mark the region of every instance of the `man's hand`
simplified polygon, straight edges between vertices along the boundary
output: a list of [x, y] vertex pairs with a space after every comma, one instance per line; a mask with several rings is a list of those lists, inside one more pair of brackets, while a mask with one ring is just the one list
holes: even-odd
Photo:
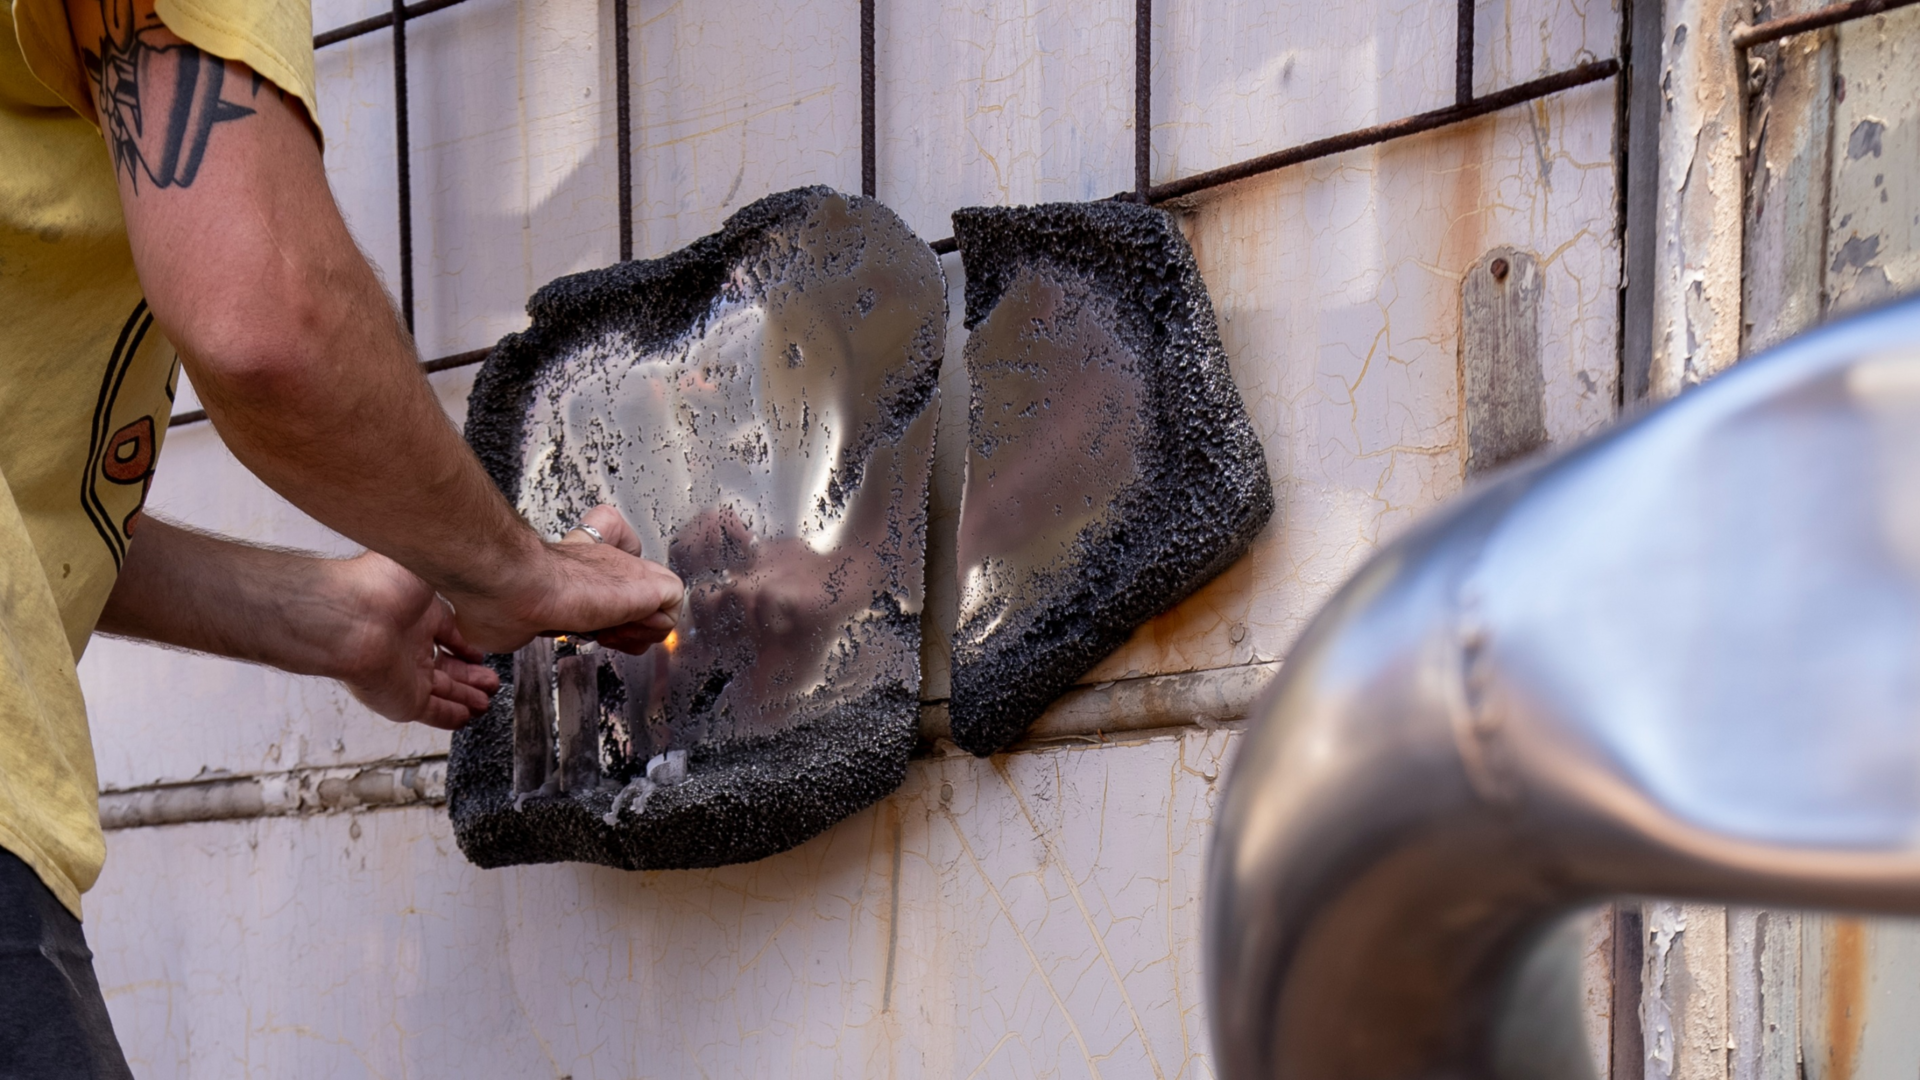
[[168, 30], [154, 13], [154, 0], [67, 0], [76, 51], [94, 83], [96, 113], [116, 168], [135, 265], [156, 321], [176, 348], [213, 424], [238, 459], [287, 500], [336, 531], [399, 562], [457, 605], [456, 623], [469, 643], [493, 651], [510, 651], [542, 631], [608, 631], [608, 643], [638, 648], [668, 632], [681, 589], [668, 571], [638, 558], [638, 544], [558, 545], [544, 542], [515, 514], [443, 412], [419, 367], [414, 345], [375, 273], [350, 236], [330, 192], [313, 130], [302, 104], [242, 65], [203, 53]]
[[[601, 505], [588, 512], [579, 523], [599, 533], [598, 541], [584, 528], [574, 528], [560, 543], [548, 545], [552, 579], [529, 590], [537, 605], [537, 613], [522, 618], [552, 630], [593, 632], [602, 645], [635, 655], [666, 638], [676, 628], [682, 609], [685, 588], [679, 578], [664, 566], [639, 559], [643, 572], [635, 575], [630, 568], [642, 551], [639, 538], [622, 515], [610, 505]], [[475, 637], [489, 632], [474, 626]], [[631, 612], [647, 612], [642, 618], [632, 618]]]
[[376, 552], [336, 563], [332, 573], [345, 597], [344, 608], [359, 616], [348, 635], [340, 641], [329, 667], [363, 705], [389, 719], [455, 730], [485, 710], [501, 682], [493, 670], [482, 664], [483, 654], [466, 643], [456, 626], [453, 607], [414, 574]]
[[[242, 544], [142, 514], [124, 567], [99, 622], [100, 631], [337, 679], [370, 709], [392, 720], [457, 729], [486, 709], [500, 681], [461, 627], [468, 614], [404, 567], [374, 552], [350, 559], [331, 559]], [[555, 579], [531, 594], [548, 597], [549, 607], [532, 609], [521, 621], [581, 617], [577, 625], [554, 621], [551, 630], [596, 630], [603, 645], [639, 653], [672, 633], [682, 597], [679, 579], [660, 566], [634, 558], [640, 543], [627, 522], [611, 506], [600, 506], [583, 519], [606, 540], [597, 544], [585, 530], [575, 530], [562, 543], [544, 545]], [[481, 632], [502, 634], [497, 651], [508, 651], [532, 635], [481, 625]], [[621, 612], [648, 611], [638, 620], [615, 623]]]

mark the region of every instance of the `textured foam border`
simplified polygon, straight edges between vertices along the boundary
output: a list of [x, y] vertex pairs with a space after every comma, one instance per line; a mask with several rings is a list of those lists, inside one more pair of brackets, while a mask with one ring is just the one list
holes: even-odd
[[1145, 477], [1123, 491], [1105, 527], [1091, 527], [1076, 538], [1077, 555], [985, 636], [956, 633], [950, 707], [953, 738], [962, 748], [984, 756], [1015, 742], [1050, 703], [1126, 639], [1135, 627], [1181, 601], [1244, 554], [1274, 512], [1274, 498], [1264, 455], [1228, 366], [1208, 293], [1184, 237], [1168, 213], [1138, 205], [1109, 202], [961, 210], [952, 217], [966, 275], [966, 325], [970, 330], [987, 316], [1024, 267], [1077, 277], [1108, 298], [1116, 315], [1115, 335], [1142, 363], [1150, 423]]

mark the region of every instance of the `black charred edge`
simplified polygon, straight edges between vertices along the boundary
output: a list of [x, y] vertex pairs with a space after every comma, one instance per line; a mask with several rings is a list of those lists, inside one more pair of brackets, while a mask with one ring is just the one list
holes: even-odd
[[719, 231], [659, 259], [630, 261], [559, 278], [536, 291], [526, 307], [532, 321], [528, 330], [504, 336], [483, 364], [469, 398], [466, 438], [500, 489], [512, 499], [521, 479], [520, 441], [534, 382], [542, 367], [565, 354], [583, 339], [612, 330], [627, 332], [641, 350], [667, 344], [697, 326], [722, 291], [732, 269], [764, 251], [773, 232], [807, 218], [822, 199], [839, 194], [826, 186], [812, 186], [766, 196], [729, 217]]
[[966, 325], [971, 329], [984, 319], [1026, 265], [1080, 277], [1113, 303], [1116, 336], [1141, 360], [1155, 430], [1147, 440], [1148, 474], [1121, 494], [1106, 527], [1093, 526], [1076, 539], [1078, 557], [1046, 578], [997, 631], [984, 635], [961, 625], [955, 635], [950, 713], [955, 744], [977, 755], [990, 754], [1016, 741], [1048, 705], [1127, 639], [1135, 627], [1183, 600], [1242, 556], [1273, 515], [1275, 500], [1264, 454], [1230, 371], [1205, 283], [1177, 224], [1163, 210], [1122, 203], [967, 209], [953, 216], [967, 278]]
[[[518, 812], [512, 808], [512, 657], [488, 658], [504, 684], [488, 712], [454, 735], [449, 766], [449, 809], [458, 842], [469, 859], [482, 867], [583, 860], [624, 869], [696, 868], [754, 860], [794, 847], [897, 789], [918, 738], [917, 686], [887, 686], [772, 736], [697, 749], [685, 784], [656, 790], [642, 815], [626, 811], [615, 826], [605, 824], [614, 789], [527, 802]], [[529, 302], [530, 329], [504, 337], [483, 363], [470, 396], [466, 437], [503, 493], [513, 499], [520, 484], [523, 425], [540, 370], [589, 337], [624, 331], [642, 352], [669, 344], [694, 329], [719, 297], [734, 269], [765, 254], [774, 233], [806, 221], [826, 198], [844, 198], [854, 211], [879, 204], [818, 185], [768, 196], [732, 215], [719, 231], [661, 259], [630, 262], [560, 278], [539, 290]], [[935, 396], [944, 344], [944, 308], [913, 351], [919, 362], [891, 381], [877, 414], [850, 443], [856, 467], [876, 442], [900, 438]], [[922, 245], [927, 272], [941, 277], [938, 258]], [[862, 478], [848, 473], [844, 459], [836, 474], [856, 488]], [[917, 238], [900, 222], [902, 238]]]
[[902, 780], [917, 739], [918, 704], [915, 689], [898, 683], [878, 688], [809, 721], [770, 736], [695, 749], [686, 783], [655, 789], [640, 815], [624, 809], [617, 826], [604, 822], [618, 789], [527, 800], [519, 811], [513, 808], [510, 788], [511, 692], [503, 690], [492, 709], [466, 729], [478, 737], [456, 738], [449, 764], [450, 817], [459, 846], [470, 861], [483, 868], [562, 861], [589, 862], [627, 870], [695, 869], [752, 861], [792, 849], [893, 792]]

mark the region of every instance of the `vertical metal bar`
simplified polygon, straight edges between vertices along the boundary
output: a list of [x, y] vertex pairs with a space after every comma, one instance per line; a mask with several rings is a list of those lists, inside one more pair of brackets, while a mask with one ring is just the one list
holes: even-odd
[[1643, 1080], [1645, 1061], [1645, 1046], [1640, 1014], [1644, 958], [1644, 930], [1642, 910], [1638, 903], [1621, 903], [1614, 907], [1611, 963], [1613, 978], [1610, 1008], [1611, 1022], [1608, 1075], [1611, 1080]]
[[631, 113], [631, 84], [629, 22], [629, 0], [614, 0], [613, 8], [614, 14], [617, 144], [619, 257], [622, 262], [633, 259], [633, 203]]
[[1135, 195], [1139, 202], [1146, 203], [1151, 181], [1151, 29], [1152, 7], [1151, 0], [1136, 0], [1135, 23], [1135, 72], [1134, 147]]
[[862, 194], [869, 198], [877, 197], [876, 80], [875, 31], [875, 0], [861, 0], [860, 14], [861, 84], [861, 116]]
[[1664, 36], [1664, 0], [1629, 0], [1625, 5], [1625, 72], [1621, 83], [1622, 110], [1618, 148], [1624, 286], [1621, 291], [1621, 358], [1619, 404], [1623, 409], [1643, 401], [1649, 392], [1654, 331], [1654, 294], [1657, 274], [1659, 134], [1664, 105], [1661, 85]]
[[395, 124], [396, 134], [400, 276], [402, 312], [409, 334], [415, 327], [410, 161], [409, 109], [406, 38], [407, 11], [404, 0], [392, 0], [393, 56], [395, 87]]
[[1456, 104], [1465, 105], [1473, 100], [1475, 14], [1475, 0], [1458, 0], [1457, 14], [1456, 61]]

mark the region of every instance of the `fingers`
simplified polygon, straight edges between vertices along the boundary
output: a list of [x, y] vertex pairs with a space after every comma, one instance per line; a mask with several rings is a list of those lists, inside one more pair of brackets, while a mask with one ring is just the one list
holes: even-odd
[[[590, 526], [599, 532], [601, 541], [630, 555], [639, 556], [643, 553], [639, 537], [618, 509], [609, 504], [600, 504], [588, 511], [580, 520], [580, 524]], [[567, 533], [562, 541], [567, 543], [595, 542], [592, 536], [583, 529], [575, 528]]]
[[[434, 693], [468, 702], [483, 711], [501, 684], [499, 676], [491, 668], [484, 665], [469, 663], [444, 654], [438, 661], [435, 676]], [[449, 689], [443, 691], [440, 683], [441, 678], [447, 679]]]
[[414, 718], [420, 723], [446, 730], [458, 730], [486, 710], [500, 685], [498, 675], [485, 666], [467, 663], [450, 655], [442, 655], [435, 662], [430, 677], [430, 691], [427, 700]]
[[545, 558], [522, 574], [515, 574], [500, 596], [479, 592], [459, 594], [459, 638], [449, 637], [438, 624], [434, 636], [458, 656], [474, 659], [454, 646], [457, 640], [491, 652], [512, 652], [536, 633], [601, 633], [609, 628], [644, 622], [651, 634], [647, 641], [628, 642], [635, 651], [662, 637], [678, 623], [685, 590], [679, 578], [665, 567], [640, 557], [640, 537], [614, 507], [600, 504], [580, 519], [606, 542], [598, 544], [585, 529], [572, 529], [559, 543], [543, 545]]
[[453, 605], [443, 597], [437, 597], [437, 607], [440, 613], [434, 628], [433, 639], [442, 649], [471, 664], [477, 664], [485, 660], [484, 652], [471, 646], [461, 634], [457, 625]]
[[420, 723], [443, 730], [454, 731], [460, 730], [477, 714], [466, 706], [443, 698], [430, 698], [425, 709], [417, 719]]
[[543, 630], [591, 632], [597, 636], [610, 628], [649, 620], [662, 634], [677, 625], [685, 589], [679, 578], [664, 566], [601, 546], [582, 543], [564, 543], [548, 549], [561, 558], [556, 590], [548, 602]]

